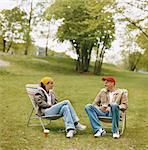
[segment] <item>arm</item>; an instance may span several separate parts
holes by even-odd
[[[121,97],[121,101],[119,102],[121,102],[119,106],[120,110],[124,110],[123,111],[127,109],[128,107],[128,91],[126,90],[124,90]]]
[[[103,111],[103,112],[107,112],[111,110],[110,109],[108,106],[107,93],[105,92],[107,92],[105,88],[101,89],[101,90],[96,97],[92,105],[96,106],[97,107]]]
[[[101,102],[101,101],[106,102],[106,94],[105,90],[107,89],[102,89],[97,95],[93,103],[91,104],[94,105],[100,106]]]
[[[58,100],[57,100],[55,92],[52,90],[51,90],[48,92],[52,95],[52,99],[53,105],[58,103]]]
[[[99,92],[95,98],[92,104],[94,106],[98,106],[100,103],[101,102],[100,97],[101,92]]]
[[[46,108],[50,108],[52,106],[50,105],[45,101],[44,102],[44,98],[40,93],[36,93],[34,99],[35,103],[41,108],[45,109]]]

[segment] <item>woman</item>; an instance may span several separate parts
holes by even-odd
[[[75,131],[76,129],[81,130],[85,130],[86,128],[87,127],[79,123],[79,119],[76,113],[69,100],[65,100],[61,102],[57,103],[57,100],[54,93],[52,89],[53,89],[54,82],[52,78],[50,77],[45,77],[43,78],[42,78],[40,83],[40,87],[38,91],[39,92],[35,94],[35,102],[38,106],[38,115],[41,116],[55,115],[59,114],[63,116],[64,117],[64,121],[66,128],[66,133],[67,131],[66,137],[71,139],[76,132]]]

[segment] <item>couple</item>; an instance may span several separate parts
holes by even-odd
[[[93,129],[94,135],[95,137],[99,137],[105,134],[106,132],[102,127],[100,122],[98,118],[98,116],[111,116],[112,118],[112,126],[113,138],[118,138],[120,137],[119,130],[120,110],[126,110],[127,108],[127,93],[120,89],[115,89],[115,85],[116,81],[115,81],[114,77],[103,77],[102,79],[104,82],[105,88],[100,91],[92,104],[87,104],[85,108],[85,110],[87,113],[90,120],[91,125]],[[79,123],[79,119],[76,113],[69,100],[65,100],[61,102],[57,102],[54,91],[53,90],[54,82],[52,78],[50,77],[45,77],[41,79],[39,91],[35,94],[35,99],[34,97],[35,102],[38,106],[38,115],[41,116],[55,115],[59,114],[63,116],[66,129],[66,137],[68,138],[72,138],[76,132],[76,130],[85,130],[86,126]]]

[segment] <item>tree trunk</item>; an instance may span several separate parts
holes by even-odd
[[[84,53],[85,53],[83,49],[81,49],[80,64],[80,72],[84,72],[84,66],[85,62]]]
[[[33,1],[31,1],[30,11],[29,15],[28,26],[26,38],[26,44],[25,48],[24,55],[28,55],[28,50],[30,42],[30,37],[31,25],[32,15],[33,7],[32,9]]]
[[[76,71],[79,72],[80,70],[80,51],[77,47],[76,52],[78,57],[76,63]]]
[[[28,55],[28,49],[29,45],[28,36],[27,38],[25,48],[24,55]]]
[[[3,52],[5,52],[6,48],[6,41],[3,37]]]
[[[76,71],[79,72],[87,72],[89,67],[89,64],[91,56],[91,52],[93,45],[92,43],[91,47],[87,47],[89,46],[85,44],[87,44],[87,41],[81,41],[81,48],[80,46],[80,42],[78,41],[74,41],[74,43],[71,39],[71,42],[76,50],[77,55],[78,57],[77,56],[76,67]]]
[[[105,51],[104,49],[102,52],[102,54],[101,59],[100,59],[97,72],[98,75],[101,75],[102,67],[104,57]]]
[[[140,60],[141,56],[141,54],[139,54],[138,58],[137,58],[135,63],[132,64],[134,65],[131,65],[130,71],[135,71],[137,68],[137,66]]]
[[[50,34],[50,24],[49,22],[49,26],[48,33],[46,39],[46,45],[45,52],[45,56],[48,56],[48,42]]]
[[[97,70],[98,62],[99,50],[100,45],[98,45],[96,55],[96,59],[94,69],[94,74],[97,74]]]
[[[12,45],[12,41],[11,40],[9,46],[8,44],[7,53],[8,53]]]
[[[103,46],[101,50],[100,54],[100,56],[97,51],[97,58],[95,64],[94,74],[98,75],[96,74],[100,75],[101,73],[103,61],[105,51],[105,47]],[[98,56],[98,54],[99,55],[99,59]]]
[[[87,56],[85,58],[86,65],[85,66],[85,70],[83,71],[88,72],[89,70],[90,62],[92,49],[94,44],[95,43],[91,44],[88,50],[87,51]]]

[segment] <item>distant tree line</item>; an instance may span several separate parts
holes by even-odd
[[[0,50],[6,53],[10,52],[11,47],[17,50],[19,47],[21,50],[21,54],[28,55],[34,45],[34,40],[33,33],[37,32],[38,38],[46,38],[46,57],[48,53],[48,43],[51,32],[50,31],[50,23],[54,20],[61,20],[61,23],[56,34],[56,38],[61,42],[66,40],[70,42],[77,55],[75,71],[82,72],[88,72],[89,70],[92,51],[95,52],[96,59],[95,60],[94,70],[94,74],[101,74],[102,66],[105,54],[109,51],[113,42],[115,38],[115,15],[118,14],[123,16],[118,20],[121,22],[128,22],[127,29],[131,31],[138,29],[139,33],[137,37],[133,40],[143,49],[143,53],[138,51],[130,51],[124,55],[124,62],[128,63],[128,69],[133,71],[139,68],[145,69],[143,70],[148,70],[148,64],[146,63],[148,58],[148,47],[147,43],[148,37],[148,31],[146,28],[146,24],[142,27],[139,25],[147,18],[144,16],[137,20],[135,20],[125,15],[126,7],[117,7],[117,2],[114,0],[101,0],[103,1],[95,0],[54,0],[56,1],[48,0],[42,0],[37,3],[34,3],[34,0],[29,1],[29,6],[27,11],[24,4],[28,1],[26,0],[22,0],[21,4],[10,10],[5,10],[5,9],[0,12]],[[146,12],[146,0],[140,0],[140,2],[135,5],[131,3],[126,3],[127,6],[132,6],[142,10]],[[128,42],[125,42],[123,47],[129,48]],[[37,27],[42,25],[42,28]]]

